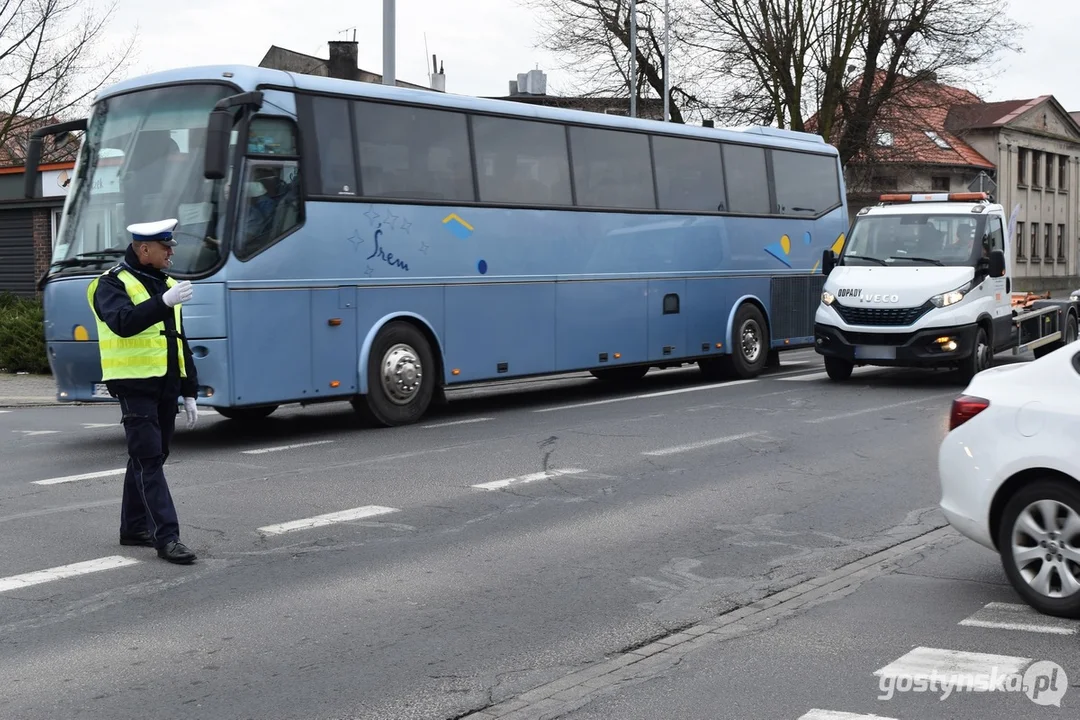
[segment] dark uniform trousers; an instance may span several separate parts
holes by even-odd
[[[121,513],[121,536],[135,535],[142,531],[149,532],[157,549],[179,539],[179,530],[177,514],[163,470],[175,428],[178,405],[177,397],[159,397],[138,393],[122,393],[118,397],[122,413],[122,421],[126,434],[129,456],[124,484]]]

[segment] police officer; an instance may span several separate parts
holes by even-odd
[[[172,235],[177,219],[128,225],[132,240],[122,262],[92,281],[86,294],[96,320],[103,378],[111,395],[119,400],[127,441],[129,458],[124,483],[120,525],[120,544],[156,547],[158,556],[172,563],[189,564],[197,556],[180,541],[177,515],[163,470],[175,428],[179,397],[183,396],[188,428],[194,428],[198,415],[195,400],[198,384],[193,358],[183,331],[181,304],[193,297],[190,281],[178,282],[162,271],[171,264],[172,248],[177,244]]]

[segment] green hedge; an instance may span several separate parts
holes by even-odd
[[[0,369],[10,372],[26,372],[38,374],[50,374],[44,338],[43,311],[41,301],[35,298],[22,298],[8,292],[0,293]]]

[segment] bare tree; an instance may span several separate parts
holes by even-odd
[[[26,141],[33,130],[45,124],[69,119],[86,112],[89,101],[98,90],[121,76],[134,46],[134,37],[117,51],[99,52],[107,22],[111,18],[115,4],[99,17],[83,0],[0,0],[0,165],[21,165],[26,160]],[[59,149],[47,141],[43,146],[42,161],[47,162],[72,151],[76,144]]]
[[[1008,0],[701,0],[696,37],[688,42],[715,56],[719,79],[730,78],[717,101],[727,122],[756,122],[818,132],[838,148],[845,163],[871,148],[875,123],[886,107],[928,80],[956,83],[988,78],[992,64],[1006,50],[1019,50],[1015,42],[1021,26],[1007,16]],[[918,102],[935,102],[929,95]]]
[[[630,97],[630,49],[631,43],[630,0],[518,0],[536,11],[546,32],[541,45],[564,59],[564,67],[577,81],[576,94],[588,96]],[[713,111],[705,97],[701,81],[706,73],[693,48],[681,41],[677,28],[683,25],[696,0],[670,0],[671,40],[671,56],[668,63],[671,120],[682,124],[690,117],[712,117]],[[664,0],[637,0],[637,47],[636,98],[662,98],[664,85]]]

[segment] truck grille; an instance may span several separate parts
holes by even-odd
[[[873,326],[907,326],[914,323],[932,307],[929,303],[921,307],[898,308],[872,308],[844,306],[834,302],[833,307],[845,322],[850,325]]]

